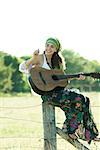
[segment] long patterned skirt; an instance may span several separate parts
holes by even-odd
[[[77,132],[77,135],[82,139],[88,141],[88,143],[91,143],[92,140],[97,137],[99,133],[98,132],[96,125],[94,122],[90,107],[90,101],[88,97],[86,97],[79,93],[69,90],[62,90],[54,92],[52,94],[44,96],[42,96],[43,101],[46,101],[53,102],[54,105],[59,107],[64,111],[66,118],[65,122],[64,120],[63,128],[62,128],[64,132],[69,133],[67,134],[72,134]]]

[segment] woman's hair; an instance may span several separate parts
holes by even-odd
[[[51,44],[55,46],[58,52],[61,50],[61,45],[58,39],[57,38],[53,38],[51,37],[47,39],[45,44],[48,45],[46,44]]]
[[[56,68],[60,69],[60,64],[62,63],[62,59],[61,58],[58,54],[59,53],[55,52],[54,53],[51,60],[51,64],[53,69]]]
[[[61,45],[58,39],[57,38],[53,38],[51,37],[46,40],[46,45],[49,44],[53,44],[56,48],[57,52],[54,52],[54,53],[51,60],[51,64],[53,69],[55,68],[59,69],[63,69],[64,71],[65,67],[64,58],[61,56],[59,52],[61,51]],[[58,53],[59,53],[59,54],[58,55]]]
[[[59,69],[63,69],[64,71],[65,67],[64,59],[60,54],[59,56],[58,52],[54,52],[54,53],[51,60],[51,64],[53,69],[55,68]]]

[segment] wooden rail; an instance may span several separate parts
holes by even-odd
[[[56,127],[56,131],[58,135],[59,135],[64,139],[66,140],[79,150],[90,150],[80,142],[79,143],[78,139],[73,140],[67,135],[69,134],[64,133],[60,128]]]

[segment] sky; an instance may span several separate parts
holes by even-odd
[[[82,56],[90,60],[94,60],[100,61],[100,7],[99,0],[0,0],[0,51],[3,51],[16,56],[19,57],[21,56],[32,55],[35,49],[40,49],[41,54],[44,49],[45,45],[45,42],[48,37],[56,37],[60,40],[62,47],[62,49],[69,49],[73,50],[77,53],[78,53]]]

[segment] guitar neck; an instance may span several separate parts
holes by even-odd
[[[80,73],[76,74],[72,74],[62,75],[57,75],[57,77],[56,77],[58,80],[65,79],[75,78],[79,78],[80,75],[89,76],[92,74],[90,73]]]

